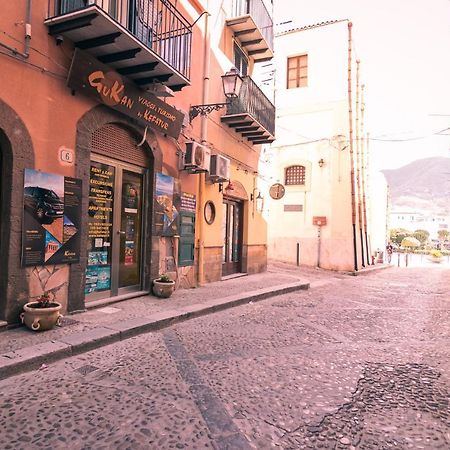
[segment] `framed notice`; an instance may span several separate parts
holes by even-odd
[[[82,180],[39,171],[32,169],[24,169],[24,196],[23,201],[24,205],[22,251],[22,266],[30,266],[74,263],[79,262],[80,246]]]

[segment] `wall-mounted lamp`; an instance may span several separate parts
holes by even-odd
[[[264,197],[262,196],[260,191],[258,191],[258,194],[255,198],[255,194],[257,190],[258,189],[254,189],[254,191],[251,195],[250,193],[250,200],[256,204],[256,209],[260,214],[263,210],[264,204]]]
[[[222,79],[223,89],[225,97],[228,99],[225,103],[218,103],[199,105],[194,105],[190,107],[189,116],[190,122],[199,115],[205,116],[215,110],[219,110],[225,107],[230,103],[230,99],[235,98],[239,96],[239,92],[243,81],[237,69],[233,67],[226,74],[221,77]]]
[[[325,161],[322,157],[318,162],[319,167],[321,168],[325,165]]]
[[[234,190],[234,187],[230,179],[228,182],[228,184],[224,189],[223,187],[223,183],[219,183],[219,192],[223,192],[227,193]]]

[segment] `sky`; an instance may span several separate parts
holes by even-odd
[[[450,0],[305,0],[301,1],[283,0],[274,0],[275,24],[291,20],[288,29],[330,20],[347,19],[352,20],[355,52],[361,63],[361,74],[365,85],[366,125],[371,138],[370,147],[374,168],[385,169],[401,167],[415,160],[433,156],[450,157],[450,129],[437,133],[450,127]],[[283,30],[276,26],[274,31]]]

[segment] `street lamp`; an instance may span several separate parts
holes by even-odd
[[[189,116],[190,122],[199,115],[205,116],[216,110],[216,111],[221,109],[230,104],[232,98],[238,98],[243,81],[237,69],[233,67],[228,72],[221,76],[224,94],[228,101],[221,103],[217,103],[198,105],[194,105],[190,107]]]

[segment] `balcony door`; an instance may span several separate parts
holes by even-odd
[[[222,261],[222,276],[226,276],[232,274],[242,272],[242,248],[243,226],[243,202],[235,199],[231,199],[224,197],[223,204],[222,229],[223,242]]]
[[[142,282],[142,254],[143,214],[144,208],[143,193],[145,173],[144,168],[98,156],[91,160],[88,230],[88,256],[85,291],[87,301],[112,297],[141,290]]]

